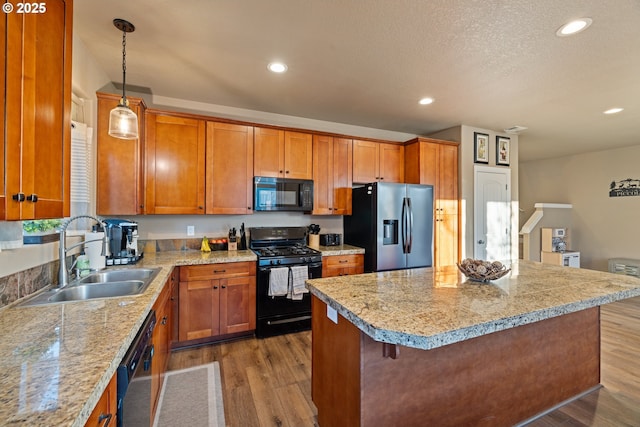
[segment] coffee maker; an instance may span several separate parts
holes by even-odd
[[[138,250],[138,223],[124,219],[113,219],[105,219],[106,228],[105,232],[107,233],[109,244],[106,259],[106,265],[120,265],[136,263],[143,256],[142,252]]]

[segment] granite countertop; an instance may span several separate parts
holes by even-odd
[[[377,341],[427,350],[506,329],[640,295],[640,279],[632,277],[584,269],[579,269],[519,260],[511,264],[511,272],[504,277],[489,283],[470,282],[453,266],[440,269],[425,268],[307,280],[307,286],[311,293],[327,304],[373,339]]]
[[[365,250],[362,248],[346,244],[342,244],[335,246],[320,246],[316,248],[322,252],[322,256],[338,256],[343,255],[364,254]]]
[[[197,251],[174,251],[145,254],[144,258],[132,267],[161,267],[161,271],[143,294],[138,296],[83,301],[41,306],[19,307],[13,305],[0,309],[0,329],[2,336],[0,343],[0,425],[51,426],[83,426],[116,370],[125,353],[159,295],[171,271],[174,266],[231,262],[256,261],[256,255],[249,250],[233,252],[219,251],[204,253]]]

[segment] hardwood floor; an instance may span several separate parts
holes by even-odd
[[[317,427],[315,407],[311,400],[311,332],[302,332],[265,339],[246,339],[196,348],[174,351],[171,356],[169,370],[180,369],[210,362],[216,360],[220,362],[224,392],[225,417],[229,427]],[[601,380],[603,387],[544,416],[529,423],[526,427],[577,426],[640,426],[640,297],[605,305],[601,310],[602,359],[601,364]]]

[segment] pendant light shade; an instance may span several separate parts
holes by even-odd
[[[110,136],[122,139],[138,139],[138,119],[135,113],[126,105],[120,104],[110,111],[109,130],[108,132]]]
[[[114,26],[123,32],[122,48],[122,68],[123,72],[122,95],[120,102],[110,113],[108,134],[113,137],[123,139],[138,139],[138,119],[134,111],[130,109],[127,101],[125,92],[126,80],[126,33],[132,32],[136,29],[132,24],[125,20],[119,19],[113,19]]]

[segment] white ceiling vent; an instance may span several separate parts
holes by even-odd
[[[518,134],[528,129],[527,127],[521,126],[515,125],[517,126],[514,126],[504,129],[505,132],[509,134]]]

